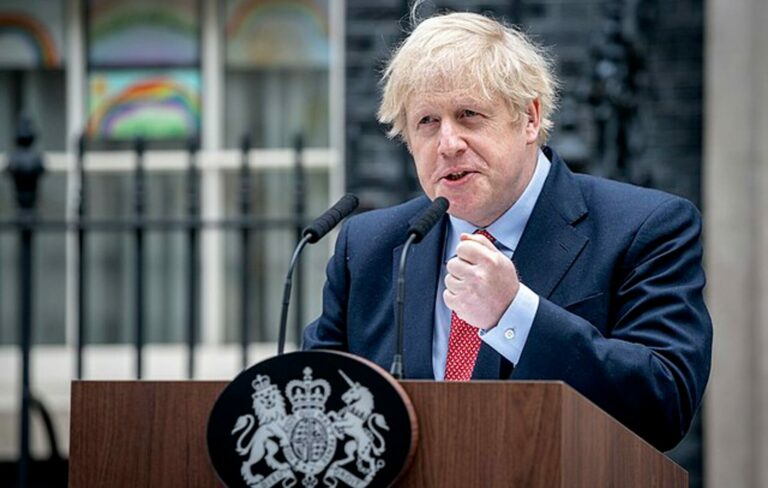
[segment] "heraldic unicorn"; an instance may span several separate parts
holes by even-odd
[[[287,414],[285,400],[278,388],[267,375],[257,375],[251,384],[253,388],[252,399],[253,414],[240,415],[231,434],[240,433],[236,443],[236,450],[239,455],[248,457],[242,463],[240,472],[243,480],[250,488],[270,488],[280,483],[283,488],[293,487],[301,476],[301,484],[307,488],[315,487],[321,479],[326,487],[347,486],[358,488],[367,487],[385,463],[380,457],[386,450],[385,439],[380,432],[389,430],[385,417],[374,411],[374,398],[369,389],[351,380],[343,371],[337,370],[350,388],[340,396],[345,405],[337,412],[325,410],[325,404],[331,393],[331,385],[324,379],[313,380],[311,367],[303,369],[303,379],[289,381],[285,389],[285,394],[291,404],[291,414]],[[337,459],[337,447],[342,447],[343,458]]]

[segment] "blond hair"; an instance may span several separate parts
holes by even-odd
[[[393,54],[382,76],[383,91],[378,113],[378,121],[391,126],[387,136],[394,138],[399,136],[407,141],[406,124],[406,104],[414,94],[429,94],[437,91],[460,89],[489,101],[495,101],[500,97],[505,101],[516,120],[521,120],[531,102],[538,98],[540,102],[541,124],[538,142],[543,143],[547,138],[553,125],[551,117],[557,103],[557,82],[553,74],[552,61],[544,50],[532,42],[519,30],[482,15],[471,13],[451,13],[431,17],[421,22]]]

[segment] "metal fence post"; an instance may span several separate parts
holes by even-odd
[[[86,216],[87,183],[84,166],[86,144],[85,133],[78,138],[77,166],[79,181],[77,235],[78,276],[77,295],[78,318],[76,344],[76,373],[78,379],[82,379],[84,367],[83,358],[83,350],[87,340],[87,317],[86,302],[87,292],[86,233],[84,221]]]
[[[35,139],[35,134],[30,120],[25,116],[21,116],[17,128],[16,149],[9,158],[8,171],[15,184],[19,233],[19,298],[20,302],[19,319],[19,337],[22,363],[21,380],[21,393],[19,465],[19,487],[26,488],[29,482],[30,446],[30,411],[31,403],[30,380],[30,353],[32,338],[33,248],[33,229],[36,218],[36,204],[39,179],[44,172],[43,160],[40,152],[32,147]]]
[[[189,140],[188,149],[189,164],[188,169],[188,214],[189,224],[187,233],[188,245],[188,268],[189,278],[187,290],[188,296],[188,329],[187,333],[188,347],[188,375],[190,379],[194,378],[195,364],[195,351],[197,340],[199,317],[199,243],[200,221],[200,208],[199,185],[200,177],[196,159],[199,148],[198,137],[194,136]]]
[[[141,380],[143,371],[142,365],[144,338],[144,323],[143,319],[144,309],[144,223],[145,205],[145,176],[143,160],[145,147],[144,138],[137,138],[135,142],[136,164],[134,172],[134,233],[135,255],[135,287],[134,291],[135,309],[135,337],[136,359],[136,378]]]
[[[294,146],[295,154],[295,212],[294,216],[295,224],[296,243],[301,241],[305,218],[306,198],[306,178],[304,164],[304,141],[303,136],[300,132],[296,137]],[[303,295],[304,269],[300,260],[296,265],[295,290],[296,295],[295,306],[295,334],[297,348],[301,346],[304,310]]]
[[[241,221],[240,234],[242,259],[241,272],[241,317],[241,335],[240,333],[242,366],[244,370],[248,365],[248,345],[251,339],[250,333],[251,321],[251,305],[249,299],[251,295],[250,277],[251,267],[250,255],[249,251],[251,230],[248,223],[251,213],[251,171],[249,158],[251,147],[251,141],[248,134],[244,134],[241,141],[240,191],[240,217]]]

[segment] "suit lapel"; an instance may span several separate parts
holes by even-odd
[[[549,297],[589,240],[572,226],[587,214],[587,208],[578,185],[573,176],[562,161],[552,150],[544,146],[543,150],[552,163],[549,174],[524,231],[513,257],[520,281],[540,296]],[[501,370],[501,355],[483,341],[479,351],[472,379],[499,379]]]
[[[549,175],[513,257],[521,282],[542,297],[548,298],[586,245],[588,238],[577,231],[573,225],[587,215],[587,208],[579,187],[573,175],[555,153],[548,148],[544,148],[546,154],[552,162]]]
[[[549,297],[589,240],[575,229],[573,225],[586,216],[587,208],[573,175],[555,153],[545,146],[543,150],[552,163],[550,172],[513,257],[521,281],[542,297]],[[447,221],[445,216],[442,221],[418,244],[411,247],[406,273],[406,294],[404,316],[404,368],[407,379],[434,379],[432,367],[432,347],[434,320],[434,306]],[[499,379],[501,368],[501,356],[486,343],[482,343],[473,374],[473,379]],[[396,288],[399,261],[403,244],[393,249],[393,282]]]
[[[404,332],[403,336],[404,352],[404,371],[407,379],[433,379],[432,358],[432,347],[434,320],[434,307],[441,264],[447,217],[444,217],[439,224],[428,233],[420,243],[411,246],[406,269],[406,288],[404,308]],[[393,297],[396,297],[398,267],[404,243],[393,250]],[[396,315],[396,303],[393,303],[394,312]]]

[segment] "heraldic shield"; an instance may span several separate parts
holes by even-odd
[[[222,482],[229,487],[269,488],[274,487],[347,487],[389,486],[405,470],[416,448],[416,417],[406,393],[391,376],[373,363],[349,354],[326,351],[307,351],[280,355],[257,364],[241,373],[225,388],[212,409],[207,428],[208,453],[215,471]]]

